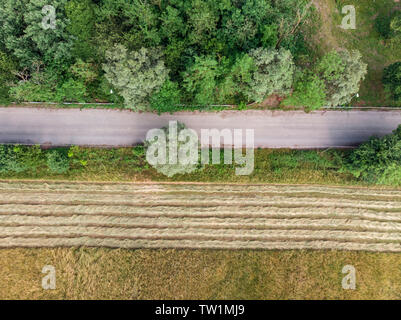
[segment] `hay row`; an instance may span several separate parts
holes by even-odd
[[[388,242],[401,243],[401,232],[364,232],[344,230],[343,231],[331,230],[264,230],[208,229],[190,228],[180,229],[140,228],[132,229],[128,228],[106,227],[89,227],[75,226],[71,227],[57,226],[23,226],[13,227],[1,226],[0,231],[0,238],[15,237],[49,237],[76,238],[85,237],[106,238],[129,239],[166,240],[208,240],[231,241],[337,241],[360,242]]]
[[[155,248],[276,249],[333,249],[401,252],[401,192],[374,190],[370,194],[364,189],[298,186],[180,185],[147,184],[139,185],[52,183],[40,184],[0,182],[0,247],[29,246],[96,246],[138,248]]]
[[[228,241],[203,241],[197,240],[193,241],[189,240],[147,240],[139,239],[135,240],[123,239],[124,240],[116,239],[92,238],[87,237],[75,238],[31,238],[27,237],[23,238],[9,237],[1,239],[0,244],[0,248],[27,247],[27,248],[44,247],[76,247],[80,246],[95,247],[124,248],[131,249],[148,248],[152,249],[161,248],[190,249],[229,249],[233,250],[244,249],[285,250],[303,250],[307,249],[314,250],[335,250],[385,252],[401,252],[401,243],[369,243],[351,242],[329,241]]]
[[[383,222],[401,222],[401,212],[394,212],[378,211],[370,209],[355,208],[323,207],[279,207],[269,206],[265,207],[251,206],[235,206],[231,207],[227,206],[195,207],[175,206],[109,206],[95,205],[91,206],[77,205],[39,205],[11,204],[9,205],[0,205],[0,215],[27,215],[39,217],[50,216],[63,216],[67,217],[76,215],[91,216],[89,215],[120,217],[139,217],[160,218],[164,217],[177,218],[212,218],[214,217],[223,219],[233,218],[250,219],[255,218],[270,219],[274,218],[281,219],[294,219],[298,218],[317,219],[356,219]]]
[[[148,197],[135,197],[124,195],[116,195],[104,197],[100,195],[84,194],[70,195],[72,194],[54,194],[39,193],[35,194],[11,194],[3,195],[0,200],[0,204],[58,204],[107,205],[154,206],[159,205],[192,206],[219,206],[223,205],[250,206],[255,206],[308,207],[313,206],[322,207],[333,206],[369,208],[380,210],[386,209],[401,210],[401,202],[393,201],[384,201],[357,200],[337,199],[303,198],[290,198],[274,196],[270,197],[254,196],[250,198],[244,197],[214,195],[209,197],[204,197],[198,194],[172,196],[153,194]]]
[[[305,192],[310,193],[318,193],[344,195],[366,196],[384,196],[388,197],[395,196],[401,196],[401,190],[374,189],[346,187],[311,186],[263,185],[254,186],[232,185],[220,185],[206,184],[202,185],[174,184],[104,184],[78,183],[66,183],[62,184],[53,182],[44,183],[40,184],[36,183],[10,182],[0,182],[0,190],[4,190],[17,191],[21,190],[54,191],[76,191],[99,192],[119,192],[142,193],[169,192],[178,192],[182,193],[187,192],[205,193],[209,192],[216,193],[220,192],[239,193],[261,193],[265,192],[282,193],[301,193]]]
[[[137,229],[141,228],[164,229],[174,228],[179,229],[193,228],[200,229],[224,229],[247,230],[271,230],[275,229],[288,230],[302,229],[303,230],[342,230],[380,232],[401,232],[401,223],[371,221],[356,219],[352,220],[346,219],[320,219],[298,218],[291,219],[263,218],[198,218],[190,217],[180,218],[158,217],[153,218],[143,217],[119,217],[95,215],[90,216],[86,215],[75,215],[70,217],[46,216],[45,217],[12,215],[0,215],[0,228],[7,226],[29,226],[76,227],[81,226],[126,228]]]

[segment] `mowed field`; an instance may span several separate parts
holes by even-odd
[[[373,189],[350,187],[337,187],[297,185],[249,185],[121,183],[13,182],[2,181],[0,185],[0,248],[80,246],[120,248],[179,248],[202,249],[327,249],[358,250],[382,252],[401,252],[401,191],[386,189]]]

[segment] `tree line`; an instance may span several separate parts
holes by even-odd
[[[278,95],[286,106],[305,106],[312,110],[325,106],[335,106],[349,103],[358,91],[368,69],[358,51],[339,50],[330,52],[320,57],[314,55],[305,30],[312,24],[316,10],[309,0],[68,0],[54,0],[50,3],[55,9],[55,28],[43,29],[43,6],[49,5],[48,0],[4,0],[0,10],[0,94],[2,100],[78,102],[106,101],[121,104],[130,109],[163,112],[177,111],[184,105],[193,105],[199,108],[213,104],[232,104],[243,105],[262,102],[272,95]]]

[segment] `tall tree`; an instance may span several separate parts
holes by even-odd
[[[339,52],[333,51],[324,56],[317,67],[317,71],[321,79],[325,82],[327,98],[327,104],[330,106],[337,106],[349,103],[356,94],[358,93],[361,81],[363,80],[367,72],[367,65],[362,60],[362,56],[360,52],[356,50],[353,51],[343,50]]]
[[[149,104],[150,98],[155,92],[161,88],[164,83],[168,78],[168,71],[164,64],[160,50],[156,49],[150,49],[142,48],[138,51],[129,52],[123,45],[116,45],[106,52],[106,62],[103,66],[107,80],[116,88],[124,99],[127,107],[136,110],[146,110]]]
[[[51,5],[55,10],[54,15],[50,12],[42,9],[49,4],[47,0],[3,0],[0,9],[0,44],[15,57],[19,60],[20,66],[27,69],[32,70],[32,67],[42,63],[46,66],[50,66],[57,70],[65,70],[69,65],[71,61],[71,55],[72,39],[66,30],[68,22],[66,18],[64,7],[68,0],[58,0],[52,1]],[[54,18],[54,27],[46,27],[47,24],[51,24],[53,16]],[[47,14],[49,17],[50,21],[43,21]]]
[[[249,54],[253,59],[256,67],[256,70],[253,75],[248,94],[248,98],[256,102],[262,102],[267,97],[272,94],[278,94],[283,95],[289,93],[292,86],[294,69],[294,64],[292,56],[288,50],[282,49],[279,50],[259,48],[251,51]]]

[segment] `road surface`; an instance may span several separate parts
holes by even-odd
[[[128,111],[97,109],[58,109],[18,108],[0,108],[0,144],[43,144],[57,146],[77,145],[88,146],[130,146],[143,142],[148,130],[165,126],[173,119],[182,122],[199,133],[201,129],[254,129],[255,147],[270,148],[328,148],[353,147],[365,141],[372,135],[382,136],[390,133],[401,124],[401,111],[320,111],[307,114],[303,112],[266,111],[252,110],[239,112],[235,111],[226,111],[218,113],[182,113],[160,116],[148,113],[136,113]]]

